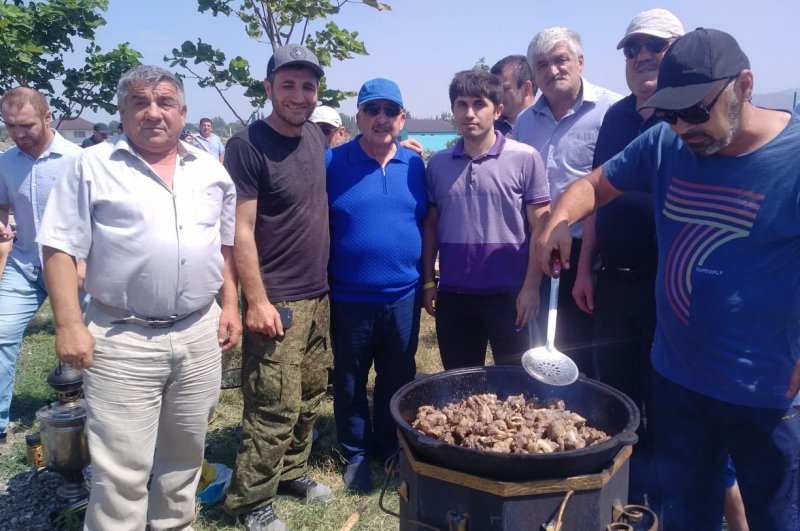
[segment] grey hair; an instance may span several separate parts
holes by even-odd
[[[559,43],[564,43],[576,57],[582,56],[582,44],[580,36],[577,32],[567,27],[560,26],[548,28],[541,30],[534,36],[529,45],[527,53],[527,59],[533,70],[535,70],[534,59],[535,55],[548,53],[556,47]]]
[[[155,85],[161,82],[166,82],[172,84],[175,88],[178,95],[180,107],[186,107],[185,93],[182,80],[177,76],[171,72],[161,67],[150,65],[142,65],[129,70],[122,75],[118,84],[117,93],[117,101],[118,107],[122,107],[128,92],[133,85],[145,84],[146,85]]]

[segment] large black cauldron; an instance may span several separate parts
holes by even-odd
[[[632,400],[622,393],[600,382],[582,377],[569,386],[550,386],[532,378],[520,367],[479,367],[451,370],[410,382],[397,391],[391,401],[391,412],[399,428],[419,459],[432,464],[501,481],[523,481],[564,478],[579,475],[600,473],[613,459],[622,446],[635,444],[640,417],[638,409]],[[523,393],[528,399],[535,395],[541,400],[552,398],[562,399],[568,409],[585,417],[591,426],[603,430],[611,436],[610,440],[586,448],[549,454],[507,454],[465,448],[445,443],[419,432],[411,426],[420,406],[431,405],[438,407],[481,393],[495,393],[502,401],[509,396]]]

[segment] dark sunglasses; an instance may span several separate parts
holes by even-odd
[[[728,79],[727,81],[708,105],[698,103],[690,107],[680,110],[655,109],[654,113],[658,118],[671,125],[676,124],[679,118],[687,124],[701,124],[707,122],[710,118],[710,114],[712,109],[730,83],[735,80],[738,75]]]
[[[626,58],[633,59],[637,56],[643,47],[653,54],[657,54],[665,51],[669,44],[669,39],[652,38],[651,39],[641,40],[629,40],[623,47],[623,52]]]
[[[395,103],[390,103],[382,105],[374,103],[368,103],[363,106],[362,110],[367,116],[374,117],[378,116],[381,111],[389,118],[396,118],[402,111],[402,107]]]
[[[323,134],[328,135],[333,133],[337,131],[338,127],[330,125],[320,125],[321,131],[322,129]]]

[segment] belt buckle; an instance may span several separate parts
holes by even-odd
[[[173,315],[165,319],[144,319],[143,321],[147,322],[148,327],[157,329],[166,328],[172,327],[178,320],[178,315]]]

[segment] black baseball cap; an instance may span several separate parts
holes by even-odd
[[[698,103],[705,97],[717,81],[737,76],[741,71],[750,68],[749,60],[732,36],[720,30],[702,28],[698,28],[676,40],[666,53],[660,65],[656,91],[640,108],[655,108],[673,110],[685,109]]]
[[[102,123],[97,123],[93,125],[93,130],[101,134],[106,134],[106,136],[109,132],[107,125],[108,124]]]
[[[320,66],[318,59],[309,49],[301,45],[295,44],[289,44],[277,49],[269,60],[267,68],[267,78],[275,71],[287,66],[304,66],[310,69],[316,74],[318,78],[324,76],[324,72]]]

